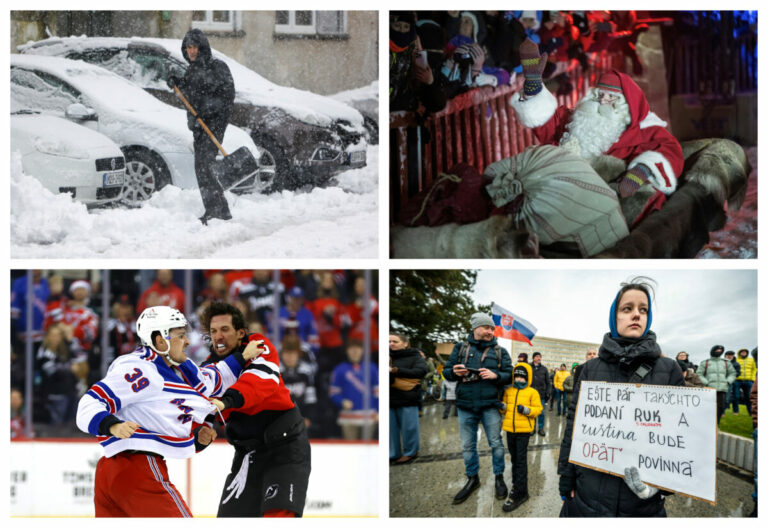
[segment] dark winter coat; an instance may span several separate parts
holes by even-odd
[[[684,386],[682,371],[674,359],[662,357],[654,332],[650,331],[644,338],[634,339],[621,338],[613,339],[609,333],[605,335],[597,357],[585,363],[577,379],[567,416],[566,428],[563,435],[558,466],[561,495],[568,497],[564,503],[560,516],[573,517],[647,517],[666,516],[664,505],[665,492],[660,492],[645,501],[629,489],[622,478],[572,464],[568,462],[571,446],[575,412],[578,402],[580,386],[583,381],[600,381],[616,383],[626,383],[639,366],[645,363],[652,363],[653,367],[640,382],[644,384],[657,385]],[[570,489],[575,491],[574,498],[570,499]]]
[[[228,66],[222,61],[212,57],[211,47],[205,34],[199,29],[192,29],[185,36],[182,42],[182,54],[190,65],[187,69],[185,76],[179,81],[178,87],[198,114],[215,135],[219,138],[223,136],[233,108],[235,93],[234,82]],[[195,61],[190,61],[186,49],[189,44],[198,45],[198,54]],[[197,126],[195,118],[188,111],[188,127],[195,132]]]
[[[541,362],[538,366],[532,363],[531,364],[533,378],[531,386],[538,391],[542,402],[546,402],[550,398],[552,386],[548,370]]]
[[[390,373],[390,408],[395,408],[411,406],[417,406],[420,401],[420,383],[418,383],[410,390],[406,391],[397,389],[391,386],[396,377],[403,378],[417,379],[421,380],[428,373],[428,368],[425,361],[417,349],[411,348],[407,348],[400,350],[394,350],[390,349],[390,356],[391,366],[398,368],[396,373]]]
[[[458,381],[456,392],[456,403],[457,407],[474,412],[493,406],[500,401],[500,392],[502,388],[512,383],[512,365],[510,357],[506,349],[499,347],[499,352],[501,356],[500,367],[495,348],[498,343],[495,337],[489,341],[476,340],[471,332],[467,337],[467,341],[470,345],[467,358],[460,357],[463,341],[455,345],[443,370],[443,376],[450,381]],[[474,381],[465,381],[466,377],[457,376],[453,371],[453,365],[462,364],[467,368],[472,369],[485,368],[492,371],[498,375],[498,379],[490,380],[478,379]]]

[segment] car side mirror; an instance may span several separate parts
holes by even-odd
[[[97,120],[98,116],[95,110],[80,103],[74,103],[67,107],[65,115],[68,119],[79,121]]]

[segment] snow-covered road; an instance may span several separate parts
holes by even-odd
[[[23,173],[19,156],[14,153],[11,160],[11,258],[374,258],[378,258],[378,146],[368,146],[367,167],[339,174],[337,185],[294,192],[287,191],[270,195],[227,195],[233,217],[230,222],[214,221],[203,227],[197,218],[204,213],[199,191],[169,186],[157,193],[140,209],[107,208],[88,211],[85,206],[72,200],[68,195],[55,195],[43,188],[37,180]]]

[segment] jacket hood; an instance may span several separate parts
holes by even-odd
[[[618,333],[616,321],[617,305],[621,291],[620,289],[610,307],[609,318],[609,323],[610,335],[615,339],[620,337]],[[645,337],[650,331],[652,320],[652,302],[650,297],[647,293],[648,303],[647,324],[642,337]]]
[[[187,32],[182,41],[182,55],[187,62],[191,64],[191,62],[187,53],[186,49],[188,45],[196,45],[198,48],[198,58],[195,60],[201,60],[205,62],[209,61],[212,56],[211,48],[206,35],[200,29],[194,28]]]
[[[515,372],[516,371],[521,368],[525,369],[526,373],[527,382],[526,383],[526,388],[530,387],[532,382],[532,369],[529,364],[524,362],[520,362],[514,366],[513,371],[512,381],[514,384]]]
[[[710,353],[710,357],[717,358],[715,357],[720,357],[723,355],[724,351],[724,347],[721,345],[716,345],[711,348]]]
[[[407,348],[409,347],[403,349],[397,350],[390,349],[389,355],[396,358],[403,357],[415,354],[419,354],[418,350],[413,348]]]

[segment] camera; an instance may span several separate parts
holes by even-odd
[[[481,378],[480,379],[479,369],[469,368],[466,369],[470,372],[466,375],[464,377],[464,382],[472,382],[480,380]]]

